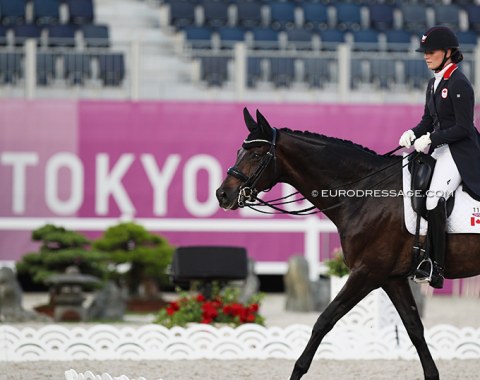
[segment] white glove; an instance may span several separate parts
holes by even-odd
[[[404,147],[406,148],[410,148],[412,144],[412,142],[417,138],[412,130],[408,130],[404,132],[400,138],[399,143],[399,145]]]
[[[430,133],[431,132],[427,132],[427,134],[423,135],[417,139],[416,140],[414,144],[415,150],[418,152],[422,152],[431,144]]]

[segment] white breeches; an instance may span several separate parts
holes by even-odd
[[[435,148],[431,156],[436,159],[436,163],[435,168],[427,197],[426,206],[427,210],[432,210],[437,206],[438,200],[442,197],[446,199],[455,191],[462,181],[460,174],[451,154],[448,144]]]

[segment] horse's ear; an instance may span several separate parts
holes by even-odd
[[[260,112],[257,108],[256,112],[257,122],[265,136],[270,136],[272,132],[272,128],[266,119]]]
[[[257,124],[251,115],[246,107],[244,107],[243,111],[245,123],[249,131],[251,132],[258,127]]]

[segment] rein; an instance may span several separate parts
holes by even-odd
[[[264,140],[245,140],[244,143],[260,142],[270,144],[270,149],[263,157],[259,165],[250,177],[246,176],[237,166],[232,166],[227,170],[227,174],[231,175],[244,183],[239,191],[238,204],[240,208],[247,207],[255,211],[266,214],[287,214],[300,216],[301,215],[310,215],[319,213],[339,207],[343,202],[343,200],[331,206],[322,209],[318,209],[314,206],[299,210],[291,211],[278,207],[287,204],[298,202],[307,199],[304,197],[287,201],[284,200],[300,193],[297,191],[286,196],[267,201],[257,197],[258,191],[255,186],[263,173],[273,159],[274,165],[276,161],[276,154],[275,150],[276,146],[277,132],[277,128],[272,128],[273,134],[272,141]],[[330,189],[328,191],[340,189],[361,182],[382,172],[398,164],[398,161],[386,166],[355,181],[337,186]],[[403,147],[399,146],[383,155],[385,157],[390,156]],[[264,207],[265,205],[278,212],[272,212],[260,210],[255,207]],[[374,187],[395,175],[397,173],[393,173],[375,184]],[[403,158],[409,157],[417,152],[413,151]],[[274,184],[264,191],[268,192]],[[402,168],[409,164],[407,162]],[[274,171],[277,171],[275,166]]]

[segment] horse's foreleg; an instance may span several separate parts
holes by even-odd
[[[333,328],[336,323],[371,291],[376,287],[366,282],[366,275],[358,272],[354,273],[352,272],[344,286],[335,298],[320,315],[315,324],[310,338],[303,352],[295,364],[290,380],[298,380],[308,371],[315,354],[324,336]]]
[[[397,278],[389,282],[383,289],[385,290],[399,314],[410,338],[418,353],[424,372],[425,380],[439,380],[439,373],[437,368],[426,343],[424,335],[424,328],[418,312],[416,303],[409,285],[407,278]]]

